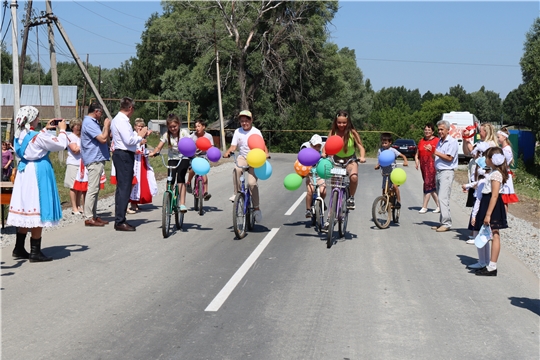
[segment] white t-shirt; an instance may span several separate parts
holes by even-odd
[[[171,137],[170,146],[168,138],[169,140],[168,132],[165,132],[161,138],[160,137],[160,142],[161,142],[168,146],[168,159],[171,160],[180,160],[182,157],[178,149],[178,143],[179,139],[186,137],[190,137],[189,132],[187,129],[181,129],[179,134],[179,138],[177,138]]]
[[[213,147],[214,145],[213,136],[210,134],[206,132],[205,132],[202,137],[207,138],[210,142]],[[197,132],[193,132],[190,136],[194,142],[198,142],[197,141],[199,138],[196,133]],[[198,148],[196,154],[197,156],[201,155],[205,155],[206,153],[206,151],[200,151]]]
[[[67,148],[68,152],[68,155],[66,160],[66,164],[69,165],[74,165],[79,166],[80,164],[81,157],[81,153],[74,154],[71,149],[70,150],[69,144],[76,144],[80,149],[81,145],[81,141],[80,137],[76,136],[75,134],[71,133],[72,134],[68,134],[69,143]]]
[[[262,132],[253,126],[250,130],[246,132],[243,128],[239,128],[235,130],[231,144],[232,145],[237,147],[240,156],[246,156],[250,150],[248,143],[248,139],[250,135],[257,134],[262,137]]]

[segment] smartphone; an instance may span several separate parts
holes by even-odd
[[[51,122],[51,125],[56,126],[60,123],[58,122],[60,122],[64,119],[59,118],[55,118],[57,119],[53,119]]]

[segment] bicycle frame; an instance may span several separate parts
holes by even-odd
[[[251,194],[249,189],[245,184],[245,173],[249,170],[250,166],[239,166],[237,162],[237,157],[235,153],[234,152],[230,154],[232,155],[234,160],[235,166],[242,169],[242,173],[240,176],[240,192],[244,194],[245,198],[243,213],[246,214],[250,205],[249,205],[251,201]]]
[[[337,192],[338,194],[338,201],[336,209],[340,209],[343,201],[346,189],[349,186],[348,175],[346,171],[347,166],[352,162],[357,160],[352,158],[345,163],[341,160],[338,164],[331,157],[331,161],[335,168],[344,170],[344,174],[333,174],[331,178],[331,185],[330,200],[329,209],[334,209],[333,205],[333,194]],[[333,170],[335,172],[339,172],[334,170]],[[337,213],[341,216],[341,214]]]

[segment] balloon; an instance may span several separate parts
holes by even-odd
[[[396,157],[394,153],[390,150],[383,150],[379,155],[378,159],[380,166],[388,166],[390,165],[394,162]]]
[[[248,141],[248,147],[251,149],[260,149],[264,151],[265,149],[265,144],[264,140],[261,135],[255,134],[253,134],[249,136]]]
[[[181,154],[185,156],[190,157],[194,156],[197,150],[195,142],[190,138],[188,137],[184,137],[179,140],[178,145],[178,149]]]
[[[318,151],[312,148],[304,148],[299,152],[298,157],[298,161],[303,165],[307,166],[311,166],[316,165],[320,158],[320,155]]]
[[[318,176],[323,179],[328,179],[332,176],[330,172],[333,167],[333,166],[332,162],[328,159],[321,159],[318,163],[316,168]]]
[[[305,166],[301,164],[297,159],[294,165],[294,168],[297,174],[303,177],[307,176],[310,172],[312,167],[310,166]]]
[[[334,155],[341,151],[344,145],[343,139],[339,136],[338,135],[335,135],[328,137],[324,147],[325,151],[326,154],[330,155]]]
[[[221,153],[219,149],[218,148],[213,146],[214,147],[209,148],[206,155],[207,155],[207,157],[210,161],[215,162],[219,161],[221,157]]]
[[[303,180],[301,176],[295,173],[291,173],[285,177],[284,182],[283,182],[286,189],[292,191],[297,190],[302,184],[302,180]]]
[[[246,157],[246,160],[249,166],[256,168],[263,166],[266,161],[266,153],[262,150],[258,148],[249,151]]]
[[[203,176],[207,174],[210,170],[210,164],[206,159],[198,157],[195,157],[191,162],[191,166],[193,171],[198,175]]]
[[[196,146],[199,150],[203,151],[207,151],[212,145],[209,139],[203,136],[204,137],[199,137],[196,141]]]
[[[403,169],[399,168],[394,168],[396,169],[393,169],[390,175],[390,178],[393,184],[394,183],[396,185],[401,185],[405,183],[406,179],[406,173]]]
[[[254,169],[254,172],[258,179],[265,180],[267,180],[272,174],[272,168],[271,164],[267,161],[266,161],[263,166]]]

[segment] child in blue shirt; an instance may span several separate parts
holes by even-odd
[[[381,142],[381,147],[378,151],[377,156],[377,160],[382,151],[389,150],[394,153],[396,158],[401,156],[403,159],[403,166],[408,166],[408,161],[406,156],[402,154],[397,150],[391,147],[392,141],[392,135],[389,133],[382,133],[380,138]],[[383,181],[382,185],[383,193],[386,185],[385,180],[388,179],[389,183],[389,189],[394,185],[391,181],[390,176],[384,176],[390,174],[396,165],[395,158],[393,163],[387,166],[381,166],[378,161],[376,167],[375,165],[375,170],[382,169]],[[400,209],[401,205],[400,203],[401,201],[399,187],[396,185],[395,190],[397,198],[396,208]]]

